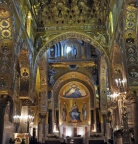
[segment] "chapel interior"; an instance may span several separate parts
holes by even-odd
[[[138,40],[138,0],[0,0],[0,144],[138,144]]]

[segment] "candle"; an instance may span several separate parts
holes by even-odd
[[[115,81],[118,88],[118,80],[116,78]]]
[[[121,80],[119,78],[118,82],[119,80],[119,86],[121,86]]]

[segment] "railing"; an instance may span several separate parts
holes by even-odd
[[[89,62],[93,61],[93,62],[97,59],[99,58],[97,57],[95,58],[73,58],[75,59],[67,58],[49,58],[48,61],[49,63],[53,63],[64,62],[85,62],[89,61]]]

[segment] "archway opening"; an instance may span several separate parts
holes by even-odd
[[[86,103],[88,106],[88,112],[89,116],[87,122],[82,121],[82,113],[80,119],[81,122],[76,121],[75,125],[76,124],[80,124],[85,127],[85,125],[88,133],[89,131],[89,136],[93,132],[101,132],[102,119],[102,115],[100,112],[100,90],[99,85],[100,81],[99,76],[100,78],[100,66],[102,62],[100,59],[103,54],[106,61],[106,57],[101,49],[99,50],[96,46],[96,44],[92,45],[88,39],[86,41],[84,40],[72,37],[71,37],[58,41],[54,43],[47,49],[40,50],[37,59],[41,55],[41,59],[39,64],[40,68],[40,75],[41,73],[40,80],[46,79],[47,83],[46,87],[48,91],[47,93],[48,107],[48,121],[49,125],[48,130],[49,133],[59,133],[59,124],[61,129],[60,132],[65,130],[65,123],[60,119],[61,117],[60,101],[64,102],[60,96],[59,100],[60,90],[68,83],[73,82],[78,83],[82,83],[85,87],[89,87],[90,94],[89,99]],[[72,124],[69,119],[70,118],[69,110],[71,110],[71,104],[68,108],[68,113],[67,117],[68,121],[68,124]],[[80,98],[76,104],[80,104],[84,99]],[[42,106],[43,108],[44,99],[41,95]],[[74,99],[71,100],[72,107],[75,103]],[[44,85],[41,82],[40,86],[43,90]],[[103,81],[105,86],[106,86],[107,81]],[[83,105],[81,105],[80,108],[81,110]],[[67,137],[67,134],[63,136]],[[106,98],[106,93],[104,95]],[[53,120],[50,122],[51,118]],[[108,69],[106,68],[105,72]],[[82,134],[85,135],[85,132]]]

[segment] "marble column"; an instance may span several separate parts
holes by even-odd
[[[95,133],[97,131],[97,127],[96,114],[96,109],[94,109],[94,122],[93,129]]]
[[[0,144],[2,144],[3,140],[3,136],[4,122],[4,118],[5,110],[8,100],[7,102],[6,98],[1,98],[0,101]]]
[[[46,114],[40,114],[41,121],[42,127],[42,133],[43,137],[46,137],[46,127],[45,129],[46,125],[45,127],[46,118]]]
[[[43,128],[42,122],[42,121],[38,123],[38,141],[41,142],[42,142],[43,135],[42,126]]]
[[[62,42],[61,45],[61,59],[64,59],[65,55],[64,54],[64,48]],[[66,56],[67,58],[67,55]]]
[[[116,139],[116,144],[123,144],[123,132],[120,130],[116,131],[115,130],[114,135],[115,139],[114,140]]]
[[[103,134],[106,135],[106,128],[107,118],[105,114],[103,114]]]
[[[119,120],[119,128],[121,128],[122,122],[122,98],[119,98],[118,103],[118,112],[119,118],[118,116]]]
[[[21,110],[21,114],[20,125],[21,131],[19,132],[28,133],[29,123],[28,125],[27,118],[28,114],[29,116],[28,110],[28,106],[22,106]]]
[[[51,100],[52,112],[52,131],[53,133],[55,122],[55,107],[54,98],[53,91],[51,91],[52,95]]]
[[[138,95],[137,97],[136,92],[132,92],[128,97],[130,99],[131,103],[132,112],[133,118],[133,122],[134,134],[135,144],[138,144],[138,112],[137,114],[138,108]]]
[[[123,131],[123,143],[126,144],[130,144],[130,137],[129,133],[128,120],[128,115],[127,108],[125,104],[123,104],[122,109],[122,117]]]
[[[106,134],[107,140],[110,139],[111,139],[111,127],[110,123],[106,123]]]
[[[48,133],[48,126],[49,128],[48,119],[48,112],[46,113],[46,117],[45,128],[46,126],[45,130],[45,134],[47,137]]]
[[[120,119],[119,110],[120,108],[117,104],[116,113],[116,128],[119,129],[121,128],[121,125],[120,121],[119,117]]]
[[[47,135],[47,128],[48,130],[46,123],[46,114],[39,114],[39,116],[41,119],[41,120],[38,125],[38,139],[41,143]]]

